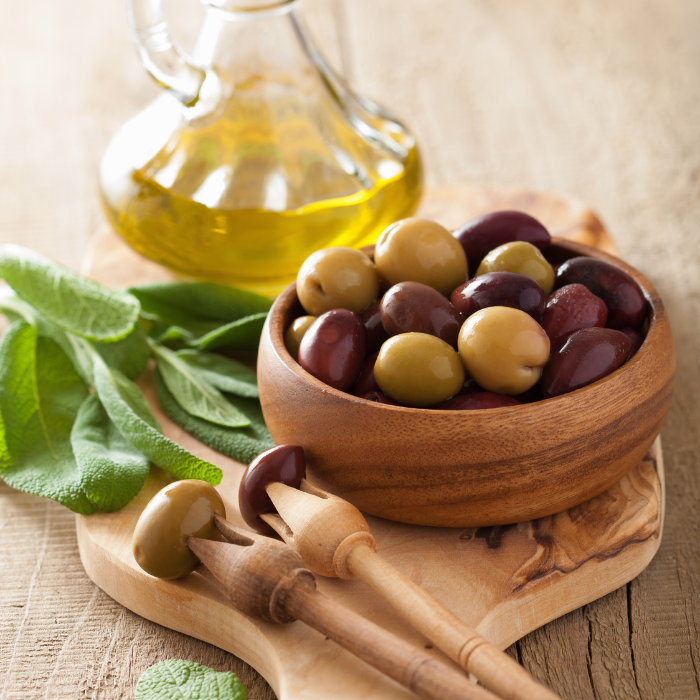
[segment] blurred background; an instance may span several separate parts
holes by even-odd
[[[568,698],[700,698],[697,671],[700,667],[700,331],[700,3],[695,0],[588,0],[584,2],[482,0],[305,0],[305,18],[322,50],[358,91],[395,111],[415,133],[424,159],[426,185],[465,184],[522,187],[574,195],[599,214],[626,260],[643,271],[657,287],[668,308],[677,338],[678,370],[677,394],[663,433],[669,498],[662,549],[645,573],[622,589],[528,636],[511,653]],[[123,0],[5,1],[0,22],[0,243],[21,243],[77,270],[91,236],[106,224],[98,200],[97,172],[100,159],[114,131],[160,94],[131,46]],[[130,697],[136,679],[148,664],[180,655],[241,674],[253,700],[271,697],[265,682],[230,656],[194,642],[183,651],[183,638],[134,617],[93,587],[79,565],[72,516],[52,502],[30,507],[38,498],[18,496],[12,502],[16,526],[5,531],[6,572],[30,554],[21,543],[21,519],[42,515],[45,528],[55,533],[49,547],[74,548],[70,566],[38,545],[27,545],[37,562],[1,585],[0,644],[0,697]],[[185,48],[191,48],[202,14],[193,0],[166,0],[174,32]],[[32,595],[42,597],[46,607],[29,609]],[[10,510],[0,511],[0,531],[7,524]],[[98,633],[107,624],[114,630],[109,639]]]

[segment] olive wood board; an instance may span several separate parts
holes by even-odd
[[[546,623],[612,591],[634,578],[648,565],[659,547],[663,524],[665,496],[661,446],[658,438],[645,459],[626,477],[595,499],[555,515],[512,526],[446,529],[406,525],[367,516],[382,556],[502,649]],[[139,569],[131,553],[131,537],[138,516],[152,495],[170,479],[155,467],[140,495],[121,512],[76,516],[78,541],[83,564],[89,577],[115,600],[144,618],[226,649],[258,669],[282,700],[362,699],[416,697],[299,621],[283,626],[257,621],[238,612],[212,585],[196,572],[176,581],[155,580]],[[555,234],[615,252],[614,244],[596,217],[580,203],[549,194],[470,187],[435,188],[426,192],[418,213],[453,228],[469,218],[496,209],[520,209],[535,215]],[[120,286],[173,279],[173,274],[135,253],[113,233],[106,230],[95,236],[83,272],[107,285]],[[447,659],[360,582],[317,577],[320,591],[438,657]],[[166,435],[198,455],[222,467],[224,477],[219,487],[230,521],[243,527],[237,505],[238,485],[245,467],[205,446],[169,420],[160,410],[149,374],[138,380]]]

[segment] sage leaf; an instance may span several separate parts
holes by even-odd
[[[81,487],[92,504],[101,511],[110,512],[123,508],[136,496],[142,487],[149,472],[149,460],[138,452],[125,439],[108,416],[97,395],[93,393],[84,400],[78,412],[70,437],[80,476]]]
[[[167,386],[180,405],[189,413],[219,425],[231,427],[244,427],[250,425],[248,419],[233,407],[224,397],[219,390],[212,386],[205,377],[172,351],[152,343],[152,348],[157,356],[157,365]]]
[[[49,321],[64,330],[92,341],[111,342],[126,337],[133,329],[139,315],[140,305],[137,299],[126,292],[108,289],[82,277],[26,248],[9,244],[3,246],[0,258],[0,274],[18,295]]]
[[[177,352],[177,356],[193,368],[219,390],[248,398],[257,398],[259,394],[257,383],[256,373],[241,363],[215,353],[187,349]]]
[[[156,316],[170,325],[179,326],[192,331],[197,335],[202,335],[214,328],[253,314],[270,311],[272,303],[268,298],[252,292],[214,283],[195,282],[191,283],[173,283],[153,284],[134,287],[129,290],[141,303],[143,311]]]
[[[108,366],[121,372],[130,379],[135,379],[146,371],[151,353],[146,334],[141,325],[137,323],[132,332],[120,341],[109,343],[94,343],[95,348],[105,361]]]
[[[75,512],[87,514],[96,509],[82,490],[79,472],[70,441],[71,431],[81,404],[88,394],[87,387],[60,346],[52,340],[38,335],[36,328],[22,321],[16,321],[6,332],[0,344],[0,414],[2,418],[3,437],[0,454],[2,477],[11,486],[25,492],[56,500]]]
[[[274,443],[266,427],[259,402],[254,399],[227,396],[231,403],[249,419],[250,427],[237,429],[223,427],[191,415],[180,406],[168,389],[159,372],[155,371],[154,379],[156,388],[161,406],[166,414],[176,423],[199,440],[217,451],[238,461],[247,464],[264,451],[273,447]]]
[[[258,348],[260,337],[268,313],[258,313],[243,318],[218,328],[189,343],[192,347],[211,350],[225,348],[233,350],[256,352]]]
[[[222,473],[219,468],[195,456],[163,435],[145,399],[137,386],[117,370],[110,370],[100,356],[96,356],[94,366],[95,388],[108,415],[128,442],[141,453],[153,462],[179,479],[201,479],[215,486],[221,481]]]
[[[246,700],[247,695],[245,689],[237,677],[232,672],[217,672],[206,666],[188,661],[170,659],[149,667],[140,677],[135,690],[135,700]]]

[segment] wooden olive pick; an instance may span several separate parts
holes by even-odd
[[[311,570],[318,574],[343,578],[358,577],[396,609],[398,613],[464,669],[475,676],[485,686],[506,700],[556,700],[558,696],[531,676],[524,668],[481,636],[419,586],[399,572],[377,554],[376,543],[362,514],[351,504],[310,484],[304,478],[298,490],[278,482],[270,483],[265,490],[279,513],[261,515],[300,556]]]
[[[189,537],[186,544],[201,562],[199,572],[212,582],[245,614],[284,624],[299,619],[426,700],[497,700],[492,693],[472,683],[459,672],[323,595],[317,591],[314,574],[305,567],[302,558],[284,543],[237,528],[220,516],[214,515],[215,525],[228,541],[224,542]]]

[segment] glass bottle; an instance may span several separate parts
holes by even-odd
[[[160,0],[127,0],[133,36],[144,66],[166,92],[118,131],[107,148],[100,167],[100,185],[105,211],[116,230],[140,253],[183,274],[275,294],[293,279],[303,260],[316,249],[336,245],[359,247],[373,242],[387,225],[414,212],[421,190],[421,165],[413,135],[389,112],[352,91],[332,69],[313,44],[298,15],[299,0],[207,0],[205,15],[191,58],[171,39]]]

